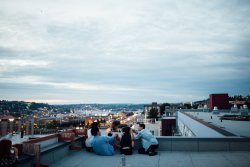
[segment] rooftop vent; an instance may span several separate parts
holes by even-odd
[[[214,108],[212,112],[214,114],[220,114],[220,113],[217,106],[214,106]]]

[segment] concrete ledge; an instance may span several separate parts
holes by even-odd
[[[163,136],[157,137],[159,144],[159,151],[179,151],[196,152],[223,151],[250,151],[250,138],[231,137],[215,138],[208,138],[186,137],[177,137],[173,136],[171,137]],[[67,156],[72,152],[69,148],[69,142],[62,142],[54,144],[41,149],[41,163],[46,164],[50,164],[54,163]],[[19,167],[29,167],[33,166],[34,162],[34,156],[28,156],[24,155],[19,158]],[[83,137],[77,137],[76,142],[77,145],[81,145],[83,141]],[[137,140],[135,143],[135,149],[138,149],[140,144]]]
[[[165,136],[159,136],[161,137],[157,137],[157,138],[159,142],[159,151],[196,151],[200,152],[207,151],[205,152],[214,151],[250,151],[250,138],[230,137],[207,138],[189,137],[177,137],[173,136],[169,137]]]
[[[56,162],[65,157],[69,154],[71,150],[69,148],[70,142],[58,142],[60,143],[53,144],[48,146],[41,149],[41,157],[40,162],[43,164],[51,164]],[[34,156],[26,155],[21,155],[18,159],[18,166],[21,167],[33,167],[33,166],[35,162],[35,158]],[[81,145],[83,140],[83,138],[81,137],[76,137],[76,139],[75,141],[77,145]]]
[[[244,142],[240,142],[234,141],[236,142],[230,142],[229,145],[229,150],[232,151],[249,151],[250,149],[250,142],[246,142],[242,141]]]
[[[229,151],[229,143],[227,142],[222,142],[210,141],[212,142],[206,141],[200,141],[198,142],[199,146],[199,150],[197,151],[205,151],[203,152],[212,151]]]

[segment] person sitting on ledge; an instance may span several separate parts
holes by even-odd
[[[138,153],[141,154],[147,154],[151,156],[153,156],[157,154],[157,152],[155,151],[159,146],[158,142],[154,135],[152,135],[152,133],[147,129],[145,129],[145,124],[139,124],[138,131],[139,131],[137,135],[136,134],[135,139],[142,139],[142,146],[144,147],[140,148],[139,147]]]
[[[99,130],[99,128],[98,127],[94,127],[91,129],[91,133],[94,137],[92,141],[91,142],[92,147],[94,152],[99,155],[109,156],[114,155],[114,146],[112,144],[114,141],[114,137],[112,136],[101,136]]]

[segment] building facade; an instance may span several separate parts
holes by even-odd
[[[209,95],[210,99],[209,104],[209,109],[212,110],[213,110],[214,107],[217,107],[219,110],[224,109],[229,109],[230,107],[228,98],[228,94],[224,93],[226,94],[211,94]]]

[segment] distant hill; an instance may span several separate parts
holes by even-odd
[[[144,105],[142,104],[77,104],[57,105],[50,105],[46,103],[25,102],[23,101],[13,101],[1,100],[0,103],[0,115],[6,114],[10,114],[15,116],[19,116],[22,114],[28,114],[35,110],[38,110],[42,108],[45,108],[49,110],[52,109],[56,111],[65,112],[69,112],[71,108],[72,109],[89,110],[107,110],[116,111],[129,112],[133,111],[142,110]]]
[[[7,114],[11,113],[11,114],[16,116],[20,116],[21,113],[25,113],[29,112],[33,110],[37,110],[38,108],[42,108],[46,107],[47,108],[51,108],[50,105],[49,105],[45,103],[38,103],[30,102],[18,101],[14,101],[0,100],[0,114]]]

